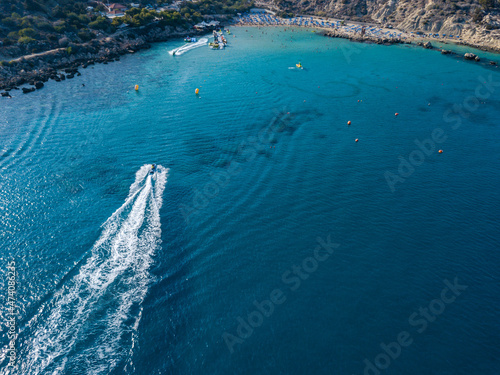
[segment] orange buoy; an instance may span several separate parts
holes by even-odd
[[[440,150],[437,152],[442,153],[443,153],[443,150]]]
[[[355,142],[358,142],[358,139],[355,139]]]
[[[349,125],[351,125],[351,121],[350,120],[346,123]]]
[[[198,95],[199,93],[199,88],[196,88],[195,90],[195,94]]]
[[[135,85],[135,91],[138,91],[139,89],[139,85]]]
[[[395,116],[398,116],[399,114],[400,113],[395,113]]]

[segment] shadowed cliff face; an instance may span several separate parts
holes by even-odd
[[[326,16],[355,21],[372,22],[391,25],[396,28],[411,31],[418,31],[460,35],[472,43],[500,47],[500,0],[467,0],[463,1],[455,0],[264,0],[257,1],[257,5],[266,6],[272,9],[290,11],[296,14],[315,14],[319,16]]]

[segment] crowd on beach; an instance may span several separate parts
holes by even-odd
[[[444,34],[413,32],[406,32],[390,28],[379,27],[372,25],[364,25],[353,23],[349,23],[339,20],[315,18],[316,17],[305,17],[301,16],[290,18],[281,18],[266,12],[261,13],[252,13],[239,15],[236,20],[239,25],[270,26],[312,27],[328,30],[335,30],[336,33],[343,35],[347,38],[353,35],[365,36],[371,39],[379,39],[410,40],[414,38],[451,39],[460,40],[460,36]]]

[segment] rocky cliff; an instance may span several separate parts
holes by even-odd
[[[354,21],[360,21],[385,25],[390,25],[401,30],[452,35],[460,35],[464,41],[480,46],[500,49],[500,0],[471,0],[467,1],[449,0],[260,0],[257,4],[272,9],[300,14],[312,14],[337,18]]]

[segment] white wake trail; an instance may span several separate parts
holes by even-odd
[[[169,54],[172,55],[178,56],[183,54],[193,49],[207,45],[208,41],[208,38],[202,38],[198,41],[193,43],[188,43],[182,46],[169,51]]]
[[[27,342],[26,348],[20,356],[21,373],[39,374],[40,373],[63,374],[66,369],[79,368],[80,372],[90,374],[107,374],[118,364],[123,364],[131,354],[130,349],[134,344],[135,337],[141,314],[141,306],[152,280],[149,270],[153,260],[152,258],[161,241],[160,209],[162,205],[162,195],[167,181],[168,169],[158,166],[154,177],[148,173],[150,166],[144,166],[137,172],[135,182],[131,185],[129,195],[125,202],[103,225],[103,232],[92,248],[90,256],[75,276],[66,281],[49,301],[44,304],[28,324],[29,335],[32,341]]]

